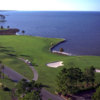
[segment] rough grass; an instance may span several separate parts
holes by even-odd
[[[56,54],[52,54],[49,50],[51,43],[55,44],[61,41],[62,41],[62,39],[46,38],[37,37],[27,36],[0,36],[0,45],[5,47],[7,48],[11,48],[9,49],[15,51],[11,53],[17,55],[17,57],[22,57],[26,59],[29,59],[34,65],[39,74],[39,78],[38,82],[40,82],[45,85],[46,85],[50,87],[46,88],[52,92],[54,92],[56,88],[56,77],[60,70],[64,67],[69,67],[73,66],[74,67],[79,67],[83,70],[88,67],[92,66],[92,65],[97,68],[100,68],[100,57],[98,56],[64,56]],[[18,62],[20,63],[16,62],[15,57],[12,58],[13,62],[10,62],[6,60],[4,60],[4,63],[9,65],[12,68],[16,68],[19,72],[19,70],[23,72],[24,67],[20,65],[21,62],[20,61]],[[57,61],[61,61],[59,60],[64,61],[64,65],[63,67],[55,68],[50,68],[46,66],[47,63]],[[95,75],[97,76],[96,79],[97,79],[96,82],[100,82],[100,74]],[[12,66],[12,64],[17,66],[17,69],[16,67]],[[17,63],[19,64],[17,65],[16,65]],[[30,69],[26,69],[28,70]],[[19,66],[21,67],[18,67]],[[21,68],[22,67],[22,69]]]
[[[5,79],[0,79],[0,84],[1,82],[4,86],[9,88],[10,90],[15,87],[16,83],[12,82],[6,75],[4,78]],[[1,87],[0,89],[0,100],[11,100],[11,91],[4,91]]]
[[[0,90],[0,100],[11,100],[11,96],[9,95],[11,95],[8,91],[4,91]]]
[[[0,30],[8,30],[8,28],[0,28]]]

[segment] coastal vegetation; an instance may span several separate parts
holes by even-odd
[[[32,80],[33,74],[30,68],[22,61],[17,58],[22,58],[27,59],[32,62],[32,64],[35,68],[37,71],[39,75],[38,75],[39,77],[37,82],[39,82],[48,87],[46,89],[53,93],[54,93],[57,88],[57,84],[56,82],[58,73],[64,68],[70,68],[75,67],[73,68],[78,68],[83,72],[87,69],[91,68],[91,66],[93,66],[97,69],[100,69],[100,57],[98,56],[68,56],[57,54],[55,54],[51,53],[49,48],[51,47],[51,43],[52,45],[52,46],[62,41],[63,41],[63,39],[45,38],[40,37],[24,36],[7,36],[3,35],[5,36],[0,36],[0,59],[4,65],[5,65],[20,73],[26,77]],[[51,62],[55,62],[56,61],[63,61],[64,64],[65,65],[57,68],[50,68],[45,65]],[[99,73],[95,73],[95,83],[93,84],[97,84],[100,83],[100,75]]]
[[[0,30],[7,30],[7,28],[5,28],[2,26],[0,26]]]
[[[5,26],[0,26],[0,35],[17,35],[15,34],[21,30],[14,28],[10,28],[10,26],[4,27]]]

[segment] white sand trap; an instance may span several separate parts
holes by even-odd
[[[47,66],[50,67],[56,68],[60,66],[61,66],[65,65],[63,63],[63,61],[60,61],[56,62],[48,63]]]
[[[100,73],[100,70],[98,69],[94,70],[98,73]]]

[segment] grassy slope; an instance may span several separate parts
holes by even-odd
[[[64,67],[68,67],[72,65],[73,65],[77,67],[81,67],[79,68],[83,69],[87,67],[91,67],[89,66],[93,65],[97,68],[100,68],[99,65],[100,67],[100,57],[96,56],[63,56],[55,54],[50,53],[49,51],[50,45],[51,43],[55,44],[61,41],[61,39],[45,38],[36,37],[24,36],[0,36],[0,44],[3,46],[7,47],[11,47],[15,52],[17,56],[24,56],[22,57],[30,59],[33,63],[34,63],[35,67],[37,70],[39,74],[39,80],[37,80],[45,85],[49,85],[50,87],[51,88],[47,88],[52,92],[54,92],[54,91],[56,87],[56,76],[58,73],[63,67],[55,68],[57,69],[53,68],[48,68],[46,65],[47,63],[57,61],[64,61]],[[97,80],[99,83],[100,77],[99,79],[100,75],[98,73],[97,76]],[[11,63],[9,63],[9,66],[13,64]],[[7,61],[3,62],[6,63],[6,62]],[[13,63],[14,65],[14,62]]]
[[[32,70],[28,67],[28,65],[23,62],[24,61],[19,60],[16,54],[16,51],[12,50],[14,49],[10,47],[5,47],[5,45],[2,46],[0,42],[0,61],[2,61],[2,63],[6,66],[11,68],[21,74],[29,79],[32,79],[33,78],[33,74]],[[13,56],[10,54],[15,54]]]

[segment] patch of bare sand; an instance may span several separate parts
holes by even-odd
[[[64,61],[58,61],[56,62],[52,62],[47,64],[48,67],[51,67],[56,68],[64,65],[63,62]]]
[[[98,69],[94,70],[98,73],[100,73],[100,69]]]

